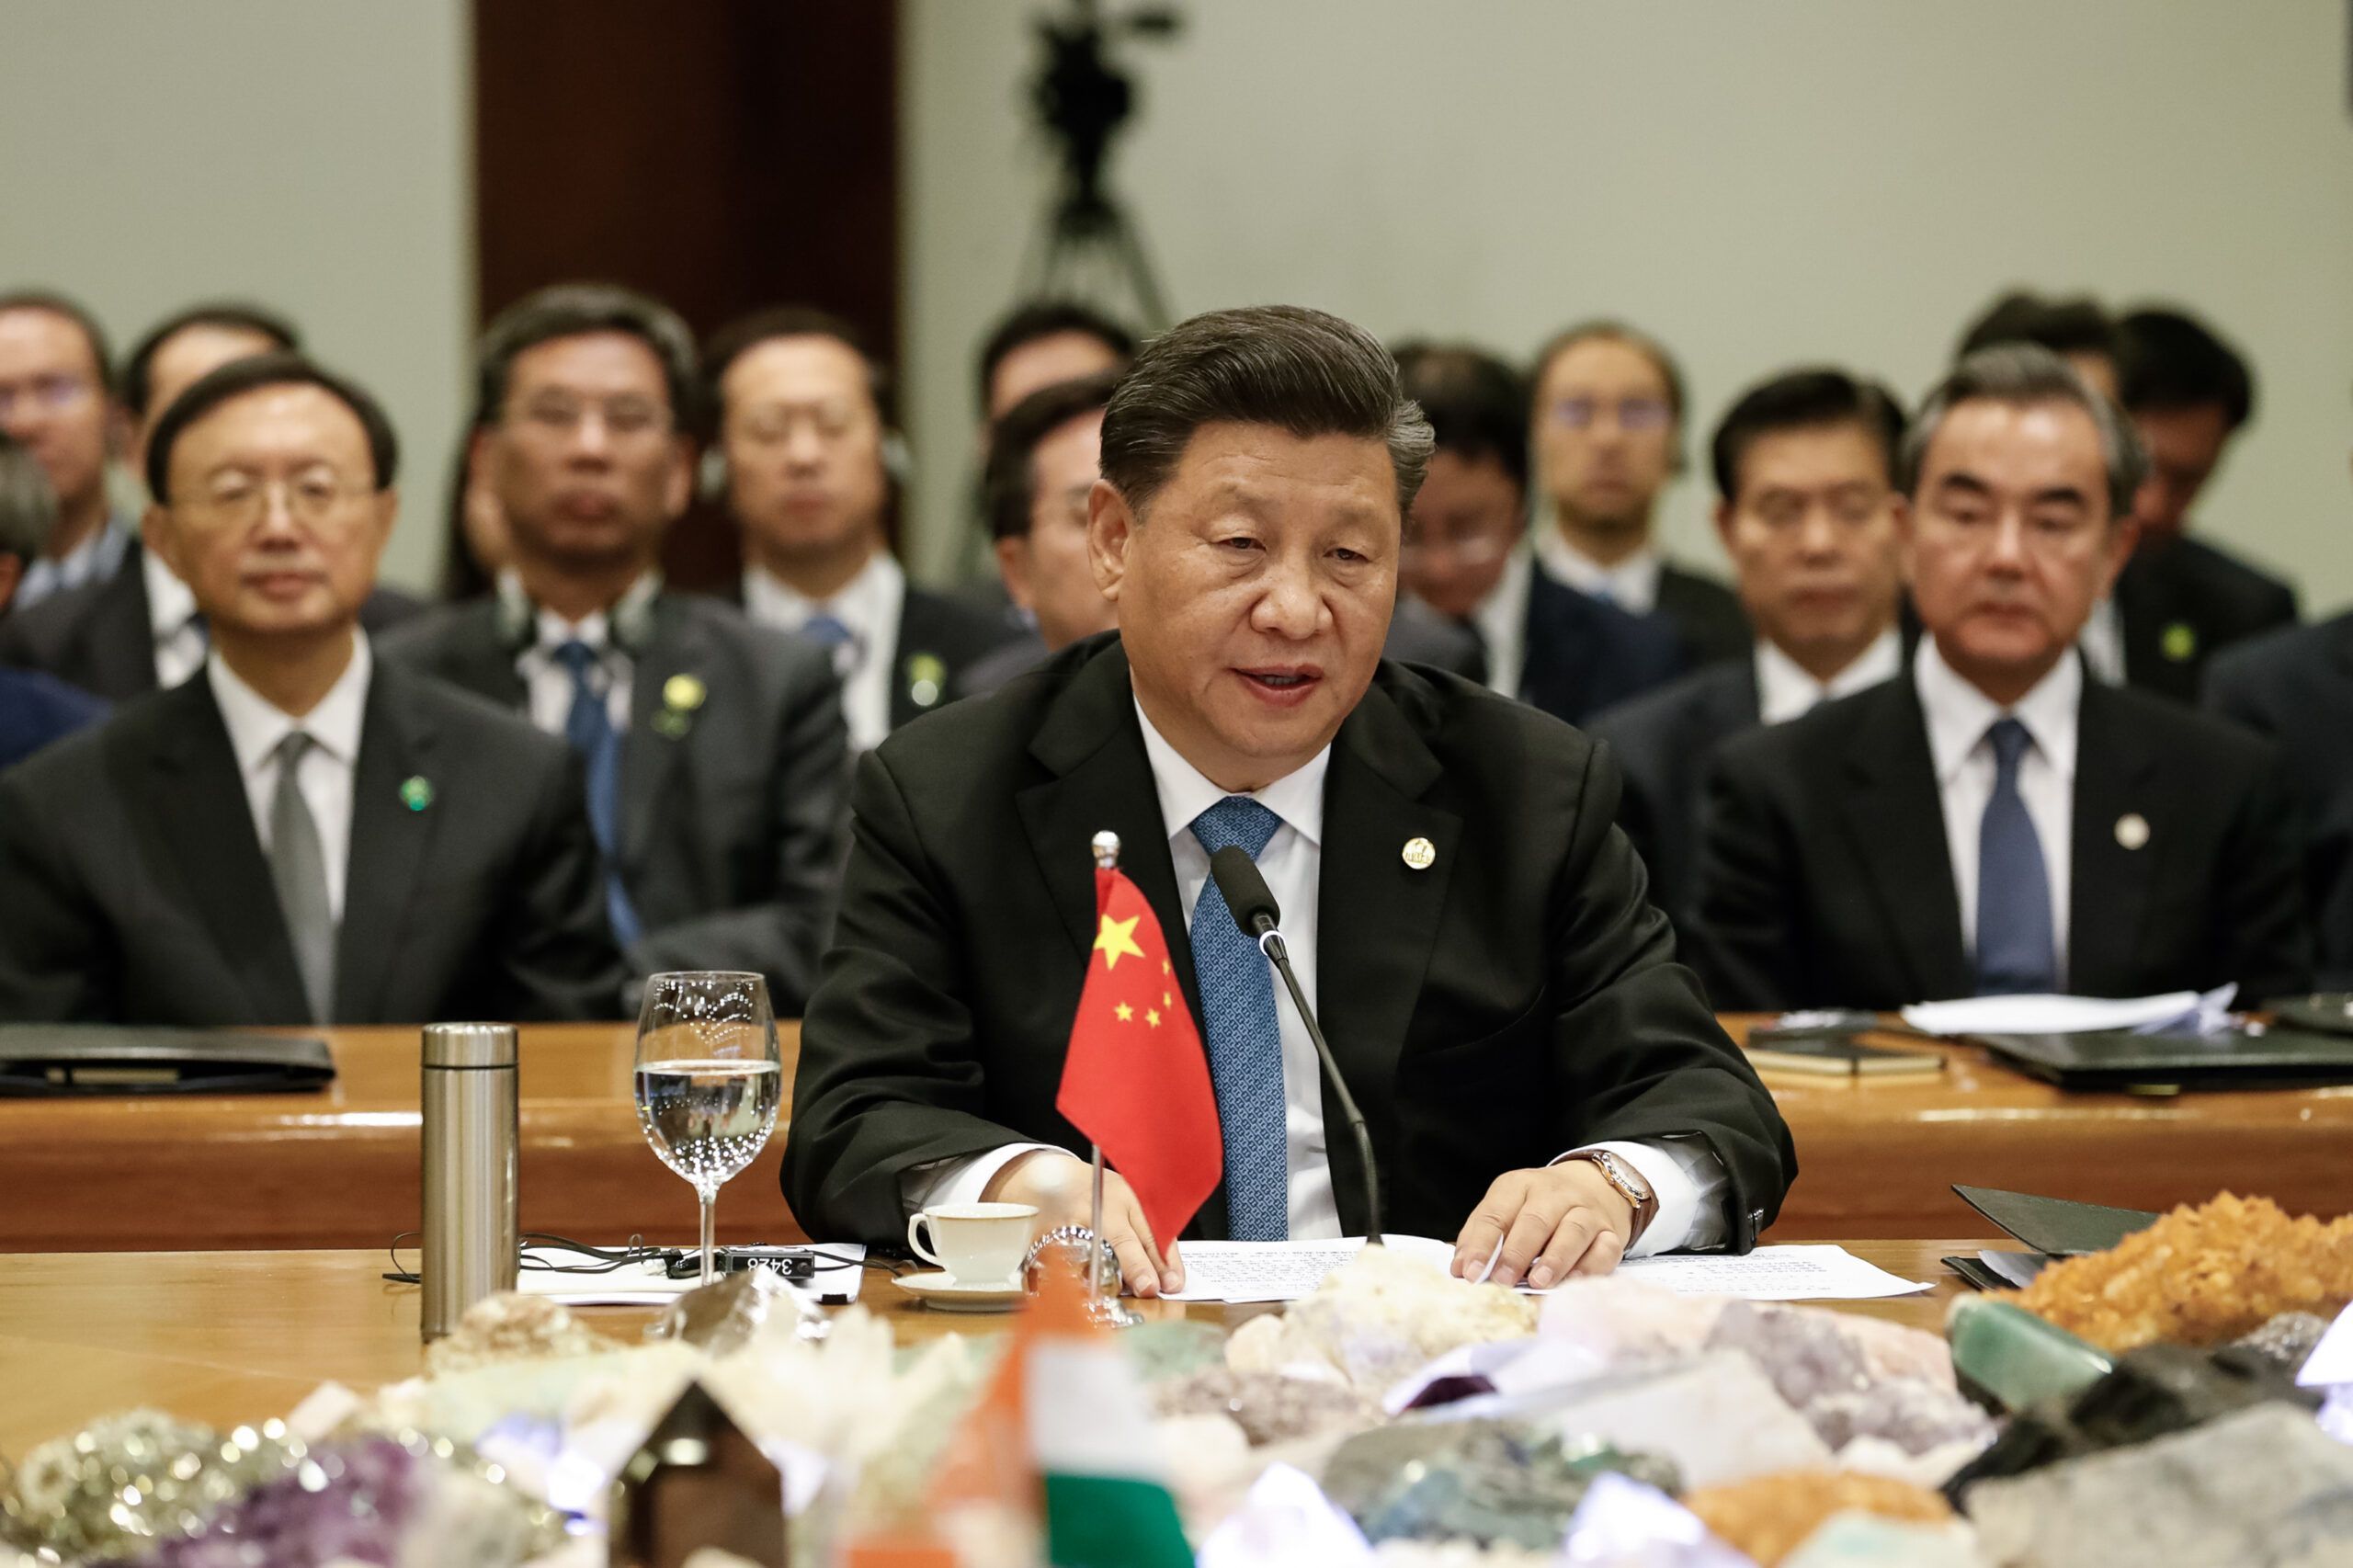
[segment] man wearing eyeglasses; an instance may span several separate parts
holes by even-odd
[[[1539,356],[1534,377],[1531,430],[1544,501],[1535,531],[1536,558],[1559,582],[1638,615],[1658,614],[1675,627],[1693,665],[1747,656],[1752,636],[1736,595],[1722,584],[1665,561],[1654,540],[1654,513],[1660,494],[1682,467],[1681,433],[1686,401],[1681,373],[1661,344],[1620,323],[1595,322],[1570,328],[1555,337]]]
[[[514,559],[495,595],[439,611],[384,640],[386,653],[521,712],[575,748],[585,767],[590,817],[607,862],[609,919],[635,971],[728,968],[766,973],[776,1006],[797,1013],[813,987],[842,850],[848,756],[836,682],[824,653],[801,640],[754,624],[729,604],[666,589],[657,567],[664,537],[689,498],[696,361],[688,328],[667,306],[626,290],[596,283],[549,288],[509,307],[486,330],[480,354],[472,474],[495,498],[507,522]]]
[[[57,518],[45,551],[26,569],[13,604],[18,612],[67,588],[106,581],[120,567],[135,534],[128,519],[111,515],[107,484],[109,460],[124,443],[125,425],[113,393],[108,347],[95,318],[75,302],[58,295],[29,291],[0,296],[0,429],[30,449],[47,474],[57,497]]]
[[[1519,377],[1501,361],[1473,349],[1410,343],[1395,350],[1404,393],[1421,406],[1435,433],[1436,450],[1410,514],[1402,579],[1422,605],[1474,633],[1483,649],[1484,684],[1573,723],[1676,677],[1685,664],[1679,642],[1666,625],[1565,587],[1545,574],[1524,545],[1528,471],[1526,398]]]
[[[575,763],[563,745],[445,687],[376,661],[357,619],[395,517],[396,439],[366,392],[291,355],[234,361],[198,381],[165,414],[149,440],[147,538],[206,611],[212,635],[202,676],[124,707],[107,725],[62,743],[0,778],[0,1017],[203,1027],[413,1023],[440,1018],[575,1019],[614,1016],[621,981]]]

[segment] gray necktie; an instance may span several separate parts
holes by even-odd
[[[315,743],[306,733],[296,729],[275,747],[278,772],[270,812],[270,869],[284,920],[314,1023],[332,1023],[336,926],[329,900],[324,851],[318,825],[297,783],[300,762]]]

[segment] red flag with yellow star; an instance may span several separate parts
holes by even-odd
[[[1170,962],[1166,939],[1145,897],[1122,872],[1097,869],[1098,925],[1057,1100],[1057,1108],[1096,1144],[1137,1195],[1156,1242],[1164,1247],[1179,1235],[1222,1176],[1222,1148],[1216,1103],[1203,1044]]]

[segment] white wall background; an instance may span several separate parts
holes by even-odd
[[[1935,379],[1964,322],[1997,289],[2013,283],[2191,303],[2250,352],[2261,381],[2258,416],[2200,509],[2210,532],[2301,577],[2311,611],[2353,599],[2353,113],[2348,113],[2347,10],[2341,0],[1982,0],[1940,7],[1869,0],[1666,0],[1609,5],[1556,0],[1183,0],[1190,26],[1176,44],[1125,50],[1142,84],[1142,114],[1113,160],[1114,179],[1140,217],[1178,312],[1279,299],[1336,310],[1382,335],[1468,335],[1518,358],[1572,318],[1617,313],[1658,332],[1684,358],[1696,403],[1692,449],[1741,386],[1794,360],[1832,358],[1881,375],[1909,398]],[[990,320],[1011,301],[1023,249],[1051,187],[1044,150],[1028,131],[1023,92],[1035,61],[1028,17],[1047,0],[905,0],[906,294],[911,437],[925,460],[923,563],[937,570],[953,558],[973,418],[970,359]],[[1670,546],[1711,561],[1702,462],[1666,505]]]
[[[263,299],[294,317],[320,358],[354,375],[384,401],[404,441],[404,517],[387,557],[387,577],[422,585],[439,562],[446,459],[460,420],[472,285],[466,0],[208,0],[190,6],[147,0],[0,0],[0,288],[51,286],[85,301],[123,348],[154,320],[188,301],[222,295]]]

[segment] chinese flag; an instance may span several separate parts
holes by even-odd
[[[1095,1143],[1137,1195],[1156,1241],[1164,1247],[1179,1235],[1222,1176],[1222,1148],[1216,1103],[1202,1042],[1169,960],[1166,940],[1145,897],[1118,870],[1097,869],[1098,927],[1070,1042],[1056,1108]]]

